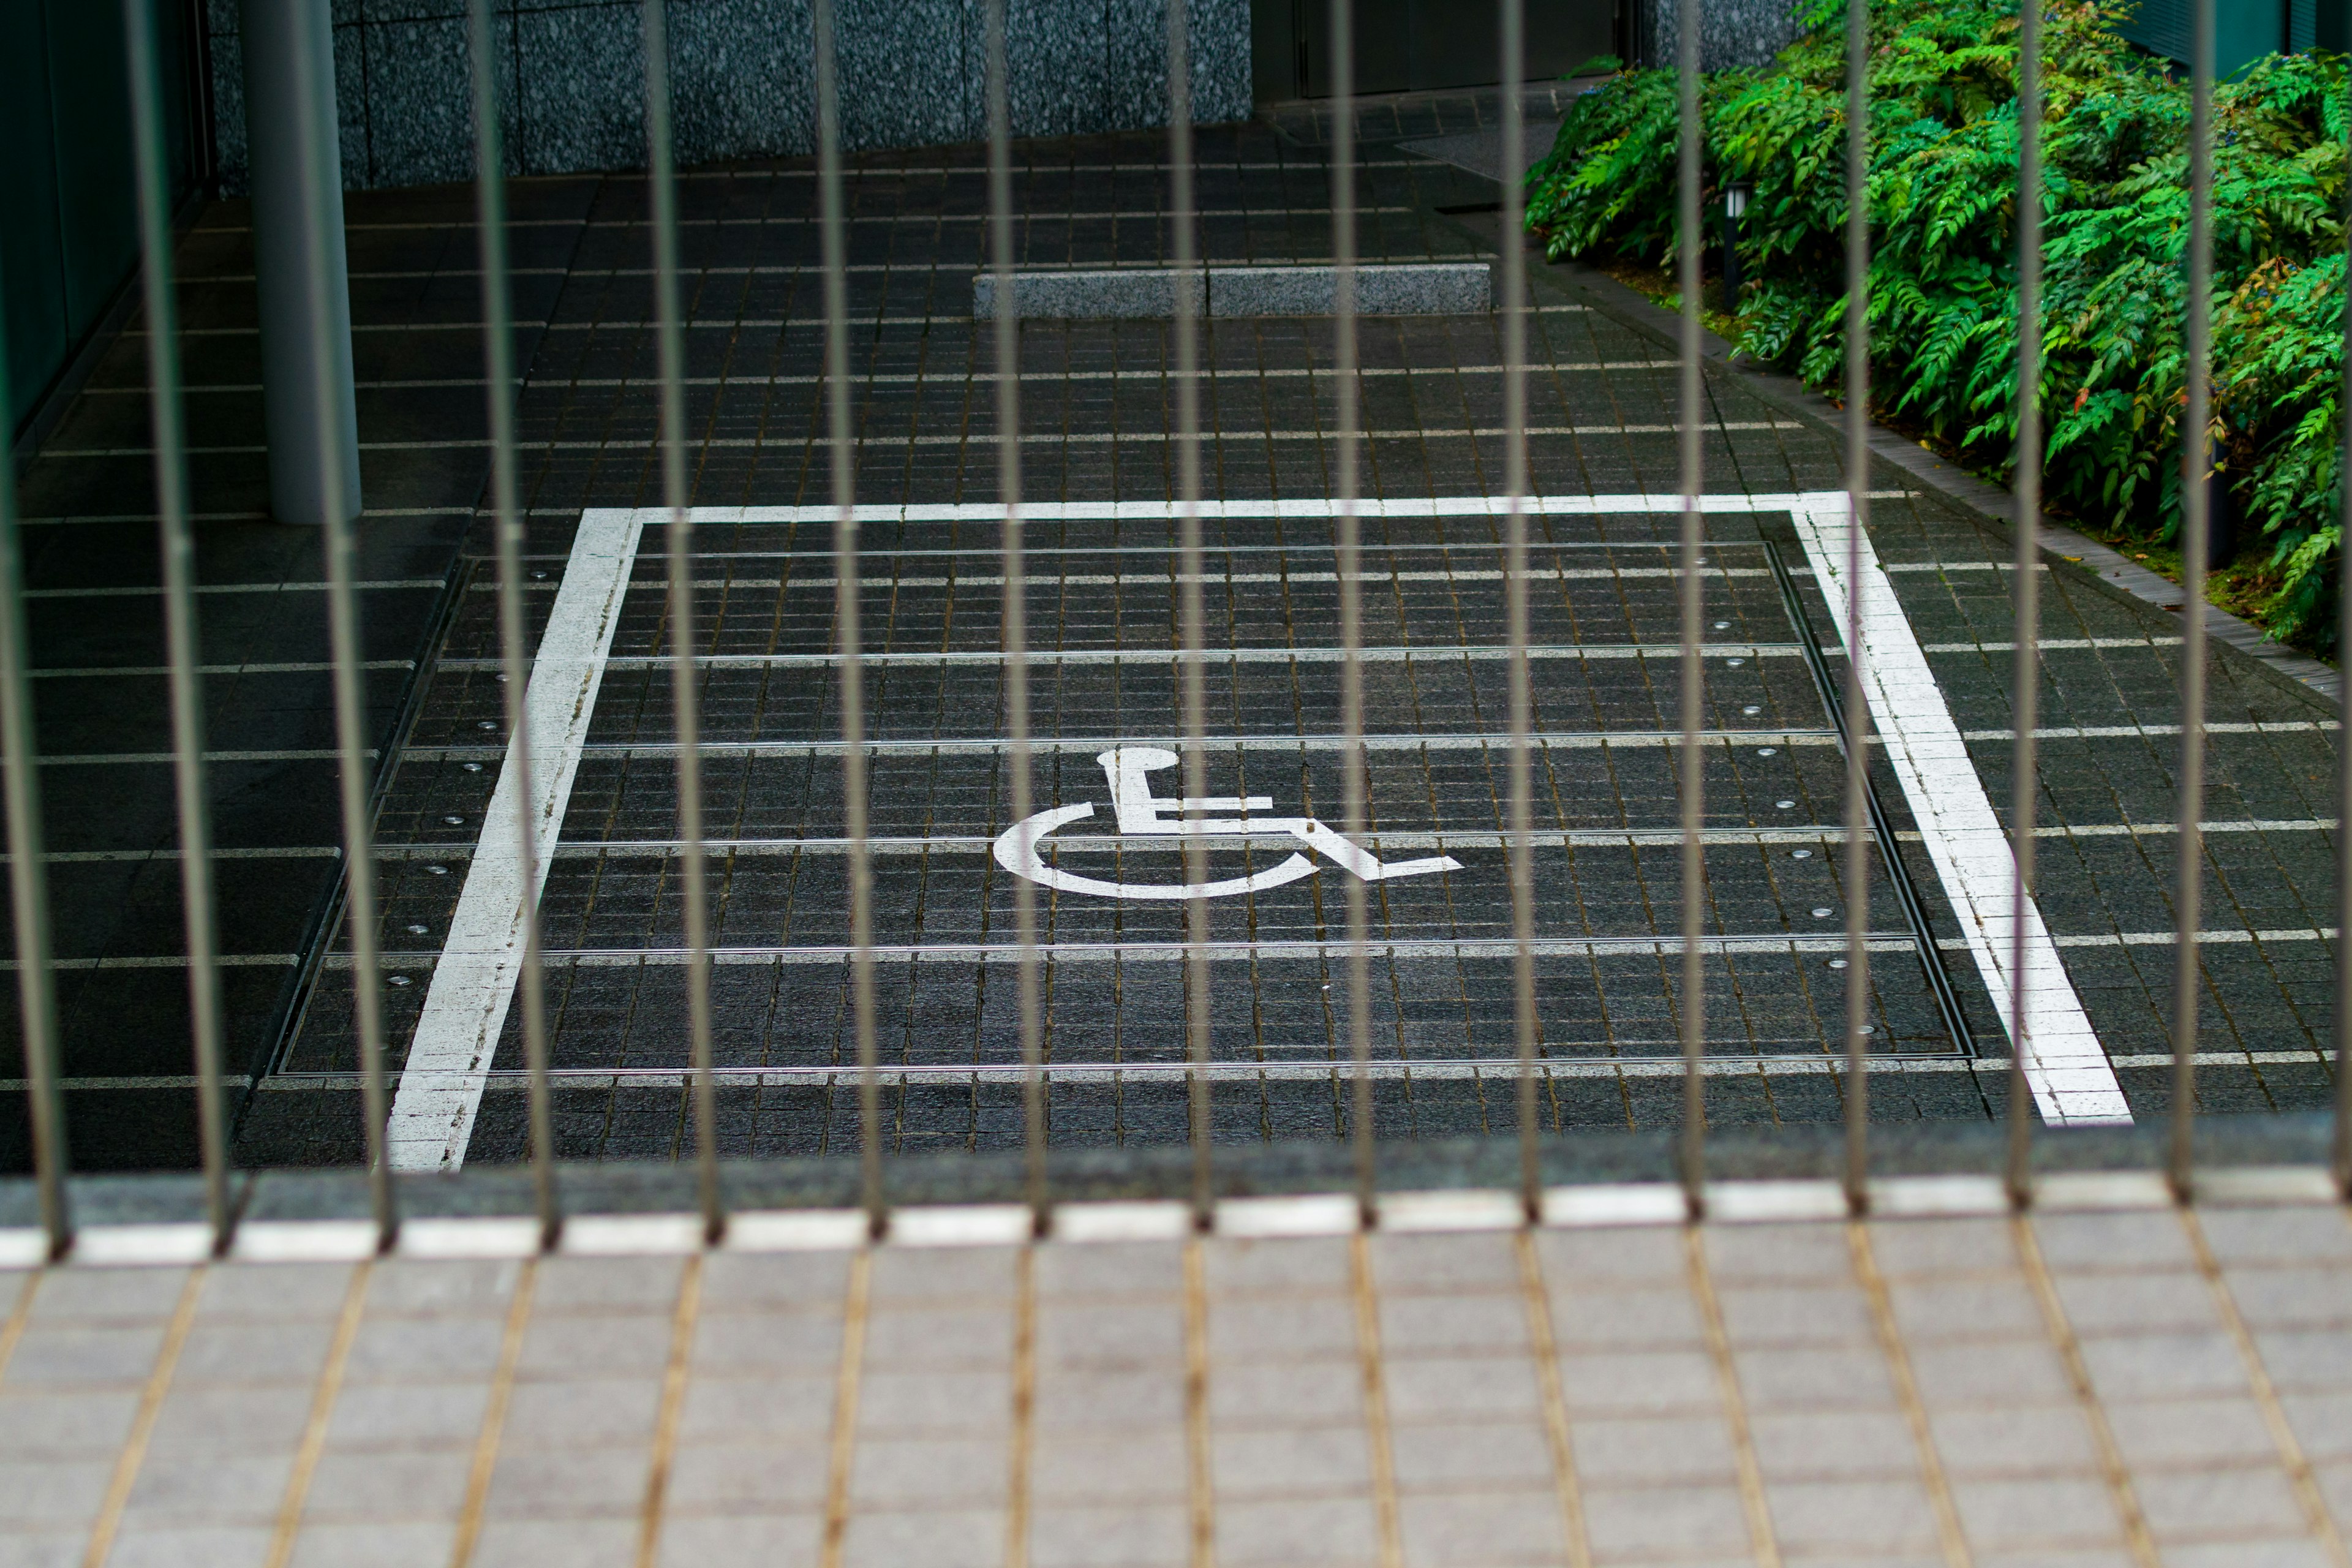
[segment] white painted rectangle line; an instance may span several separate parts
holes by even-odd
[[[519,841],[520,803],[511,742],[469,862],[467,877],[402,1072],[390,1119],[389,1156],[394,1170],[452,1171],[463,1163],[485,1081],[520,972],[524,916],[536,908],[576,773],[646,514],[633,510],[584,511],[533,666],[525,700],[534,767],[532,811],[541,852],[532,886],[524,887]]]
[[[2013,937],[2014,874],[2009,842],[1916,636],[1864,531],[1857,539],[1843,492],[1807,495],[1790,512],[1845,647],[1856,647],[1844,574],[1850,547],[1859,554],[1864,628],[1864,684],[1871,717],[1906,796],[1971,954],[2011,1041],[2024,1052],[2026,1073],[2044,1120],[2060,1124],[2130,1122],[2126,1098],[2033,900],[2025,900],[2026,1016],[2021,1043],[2009,970]]]

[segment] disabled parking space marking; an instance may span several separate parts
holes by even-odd
[[[1153,795],[1149,774],[1178,765],[1179,753],[1156,747],[1130,746],[1109,749],[1097,755],[1109,784],[1119,838],[1178,838],[1259,834],[1287,834],[1360,879],[1371,881],[1460,869],[1463,864],[1449,855],[1385,864],[1317,819],[1247,816],[1274,809],[1271,796],[1163,798]],[[1166,900],[1228,897],[1276,887],[1313,874],[1315,863],[1297,851],[1275,867],[1240,878],[1201,883],[1129,883],[1100,880],[1053,868],[1038,853],[1037,844],[1058,828],[1094,816],[1094,804],[1083,802],[1034,814],[1004,831],[992,844],[993,858],[1009,871],[1058,890],[1117,899]],[[1216,813],[1242,814],[1221,818]]]
[[[523,886],[511,769],[503,767],[401,1077],[393,1113],[394,1168],[452,1170],[462,1163],[520,971],[523,911],[537,907],[581,760],[607,751],[586,739],[645,525],[667,515],[652,509],[584,511],[527,690],[541,856],[533,886]],[[2006,840],[1923,651],[1866,538],[1863,540],[1869,706],[2001,1022],[2018,1038],[2006,975],[2012,880]],[[1163,849],[1195,837],[1281,835],[1352,875],[1372,881],[1461,868],[1450,855],[1387,863],[1314,817],[1273,817],[1271,797],[1158,798],[1145,775],[1175,763],[1174,752],[1118,735],[1083,743],[1105,767],[1120,841]],[[2122,1092],[2038,912],[2027,902],[2027,1072],[2044,1118],[2063,1122],[2129,1121]],[[999,864],[1049,887],[1125,900],[1233,897],[1312,875],[1317,862],[1299,850],[1269,870],[1223,882],[1130,884],[1084,878],[1045,864],[1039,841],[1096,812],[1088,802],[1039,813],[989,842]],[[1849,531],[1843,491],[1702,497],[1709,515],[1790,514],[1843,637],[1853,643],[1839,581]],[[1675,515],[1683,502],[1672,493],[1528,497],[1528,510],[1559,516]],[[1358,510],[1366,519],[1502,518],[1508,505],[1503,497],[1367,500]],[[1043,504],[1024,509],[1031,521],[1173,521],[1182,514],[1177,502]],[[859,506],[858,520],[907,524],[1002,521],[1003,509],[984,504]],[[1330,499],[1204,503],[1204,520],[1331,519],[1340,505]],[[704,525],[831,522],[831,507],[693,508],[692,521]],[[1671,745],[1672,734],[1630,731],[1585,737],[1530,736],[1531,744]],[[1223,737],[1219,747],[1308,749],[1339,743],[1332,738]],[[840,742],[718,743],[712,753],[836,751]],[[1373,742],[1424,748],[1504,743],[1506,737],[1409,736]],[[923,752],[1001,749],[1003,741],[972,738],[888,743]],[[1829,731],[1776,732],[1787,742],[1834,743]],[[1477,658],[1490,649],[1433,647],[1412,653]],[[654,953],[615,950],[604,962],[653,960]],[[1762,939],[1795,952],[1822,938]],[[1036,743],[1048,752],[1082,749],[1050,736]],[[629,746],[629,753],[667,753],[669,747]]]

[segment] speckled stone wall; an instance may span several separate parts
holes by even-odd
[[[1801,30],[1794,18],[1795,6],[1790,0],[1700,0],[1702,68],[1712,70],[1762,65],[1795,38]],[[1675,61],[1679,47],[1678,5],[1675,0],[1640,0],[1643,24],[1638,34],[1648,48],[1643,63],[1668,67]]]
[[[468,179],[472,160],[464,0],[332,0],[345,186],[361,190]],[[505,138],[509,172],[530,175],[635,166],[643,163],[641,6],[633,0],[526,8],[497,0]],[[814,151],[814,65],[809,0],[668,0],[677,156],[687,165],[746,156],[804,154]],[[855,150],[974,141],[984,135],[982,0],[838,0],[845,142]],[[1008,22],[1015,134],[1045,136],[1164,124],[1166,0],[1013,0]],[[1250,115],[1249,0],[1188,0],[1194,118],[1205,124]],[[209,42],[224,189],[241,191],[247,164],[236,0],[210,0]]]

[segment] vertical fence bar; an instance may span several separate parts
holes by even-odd
[[[1868,944],[1872,841],[1868,813],[1868,754],[1871,726],[1864,680],[1868,645],[1862,564],[1869,512],[1869,302],[1870,233],[1869,177],[1869,11],[1867,0],[1847,0],[1845,412],[1849,527],[1845,574],[1851,640],[1844,674],[1845,769],[1843,797],[1845,910],[1847,1095],[1845,1108],[1845,1193],[1851,1211],[1862,1215],[1868,1205],[1869,1026],[1871,992]]]
[[[155,476],[184,931],[196,1086],[197,1129],[207,1213],[215,1254],[226,1253],[231,1236],[226,1121],[222,1106],[222,1024],[210,818],[204,763],[205,741],[184,415],[178,360],[175,283],[167,200],[161,85],[152,8],[148,0],[123,0],[142,259],[143,302],[149,331],[151,441]]]
[[[2352,678],[2340,668],[2346,637],[2352,632],[2352,286],[2346,290],[2344,382],[2338,405],[2347,412],[2340,418],[2339,492],[2342,509],[2338,563],[2339,701],[2343,709],[2339,729],[2337,795],[2336,979],[2334,1007],[2336,1097],[2332,1162],[2338,1188],[2352,1202]],[[2347,278],[2352,280],[2352,193],[2347,193]],[[2352,155],[2352,126],[2347,126],[2347,155]]]
[[[1531,1223],[1540,1219],[1541,1182],[1538,1125],[1537,1058],[1538,1037],[1535,994],[1532,846],[1532,684],[1528,656],[1528,476],[1525,368],[1526,251],[1524,230],[1525,116],[1521,81],[1524,49],[1524,0],[1501,0],[1499,23],[1501,64],[1500,361],[1505,431],[1506,588],[1509,726],[1507,795],[1519,1173],[1522,1205]]]
[[[381,968],[372,825],[367,715],[361,670],[361,640],[356,587],[356,521],[337,506],[327,508],[323,549],[327,569],[332,690],[339,758],[339,799],[346,857],[345,905],[352,963],[353,996],[372,1205],[380,1247],[388,1251],[397,1237],[398,1218],[387,1145],[390,1097],[385,1077]],[[331,334],[327,289],[309,289],[311,389],[319,423],[316,438],[321,495],[344,494],[343,449],[336,429],[338,370],[328,351]],[[326,39],[316,36],[327,7],[321,4],[293,6],[296,97],[310,104],[325,87],[312,79],[320,60],[331,58]],[[299,150],[303,189],[314,190],[341,178],[341,170],[322,167],[323,151],[315,139],[304,136]],[[322,279],[330,275],[331,237],[314,223],[305,236],[310,275]]]
[[[2199,929],[2200,924],[2206,686],[2204,636],[2209,519],[2209,455],[2211,259],[2212,110],[2215,50],[2215,0],[2192,0],[2193,33],[2190,205],[2185,343],[2186,398],[2182,430],[2183,463],[2181,717],[2177,870],[2172,1100],[2168,1165],[2172,1187],[2183,1202],[2192,1197],[2195,1070],[2200,994]]]
[[[58,1079],[58,1043],[41,805],[28,676],[28,651],[13,456],[0,452],[0,789],[5,804],[25,1072],[40,1217],[51,1258],[62,1258],[71,1246],[72,1224],[65,1177],[68,1155]],[[14,409],[7,374],[5,322],[0,322],[0,412]]]
[[[1369,760],[1363,740],[1365,695],[1361,662],[1360,388],[1356,283],[1358,245],[1353,64],[1354,0],[1330,0],[1331,213],[1334,258],[1335,551],[1342,655],[1340,674],[1343,832],[1359,843],[1369,829]],[[1377,1218],[1376,1110],[1370,1065],[1369,890],[1363,878],[1344,878],[1348,939],[1345,999],[1352,1075],[1351,1125],[1360,1216],[1368,1228]]]
[[[1680,318],[1679,366],[1679,484],[1681,495],[1679,566],[1679,672],[1681,1026],[1685,1075],[1679,1157],[1686,1204],[1694,1219],[1704,1215],[1706,1110],[1704,963],[1700,950],[1706,901],[1705,868],[1701,835],[1704,817],[1704,759],[1701,750],[1704,686],[1700,655],[1703,605],[1704,515],[1701,509],[1705,396],[1700,367],[1702,265],[1701,200],[1703,153],[1699,89],[1701,21],[1698,0],[1678,0],[1678,205]]]
[[[555,1247],[562,1217],[556,1184],[539,911],[540,855],[528,694],[530,668],[520,582],[523,528],[518,496],[514,406],[517,392],[499,119],[490,0],[468,0],[471,102],[475,131],[477,216],[484,306],[487,409],[492,447],[491,497],[494,520],[503,700],[517,810],[522,959],[519,983],[528,1089],[529,1132],[536,1207],[543,1249]]]
[[[2015,399],[2014,492],[2017,509],[2012,584],[2016,646],[2013,662],[2011,842],[2014,877],[2010,915],[2010,999],[2011,1060],[2008,1077],[2005,1184],[2011,1204],[2021,1210],[2032,1201],[2031,1162],[2035,1112],[2026,1068],[2033,1047],[2028,1026],[2027,924],[2035,866],[2035,826],[2038,810],[2039,615],[2039,528],[2044,458],[2041,395],[2042,334],[2041,326],[2042,205],[2042,0],[2021,0],[2020,171],[2016,214],[2019,342]]]
[[[644,0],[643,36],[660,416],[659,426],[662,496],[668,521],[666,533],[667,608],[672,633],[671,691],[677,752],[678,827],[698,1198],[707,1240],[716,1243],[724,1234],[727,1215],[718,1171],[716,1093],[713,1069],[708,893],[700,782],[698,640],[695,626],[685,445],[684,371],[676,180],[674,175],[665,0]]]
[[[872,942],[872,898],[859,611],[859,550],[855,505],[855,449],[851,418],[847,324],[846,237],[840,142],[836,21],[833,0],[813,0],[818,112],[819,193],[825,312],[825,387],[831,498],[835,516],[834,540],[842,718],[844,811],[850,934],[853,1022],[859,1074],[861,1198],[872,1236],[886,1234],[888,1217],[882,1167],[882,1121],[877,1069]]]
[[[994,353],[999,489],[1004,516],[1002,548],[1003,578],[1002,642],[1010,739],[1010,821],[1025,822],[1034,810],[1020,428],[1020,320],[1013,277],[1015,244],[1011,172],[1007,0],[987,0],[986,17],[991,262],[995,287]],[[1046,1160],[1049,1129],[1043,1069],[1044,1037],[1035,885],[1024,876],[1009,878],[1014,902],[1018,1020],[1024,1072],[1024,1182],[1035,1235],[1047,1235],[1050,1217]]]
[[[1174,276],[1172,324],[1180,561],[1178,602],[1182,647],[1181,693],[1184,793],[1192,799],[1206,797],[1204,624],[1199,386],[1200,319],[1205,301],[1205,280],[1199,265],[1194,223],[1193,144],[1189,82],[1188,0],[1166,0],[1171,256]],[[1195,1224],[1204,1231],[1212,1224],[1213,1197],[1209,953],[1210,906],[1205,897],[1186,900],[1185,996],[1190,1076],[1189,1108],[1193,1156],[1192,1198]],[[1183,841],[1185,879],[1195,886],[1207,881],[1206,846],[1201,835],[1188,832]]]

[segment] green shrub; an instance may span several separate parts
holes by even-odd
[[[2112,31],[2125,8],[2095,0],[2052,0],[2046,19],[2044,409],[2049,499],[2102,531],[2160,541],[2179,527],[2189,93]],[[2282,634],[2331,647],[2333,582],[2339,552],[2338,446],[2344,326],[2345,61],[2309,54],[2261,60],[2217,90],[2215,232],[2215,427],[2218,458],[2250,517],[2261,524],[2281,584],[2272,618]],[[1880,0],[1871,20],[1871,340],[1874,402],[1964,450],[1980,468],[2006,472],[2015,434],[2016,0]],[[1742,225],[1741,346],[1748,355],[1831,389],[1843,371],[1844,5],[1809,5],[1810,31],[1769,68],[1710,75],[1701,94],[1708,185],[1745,181],[1753,191]],[[1667,71],[1627,71],[1573,106],[1549,157],[1529,174],[1528,222],[1556,258],[1598,247],[1664,263],[1676,243],[1675,78]]]

